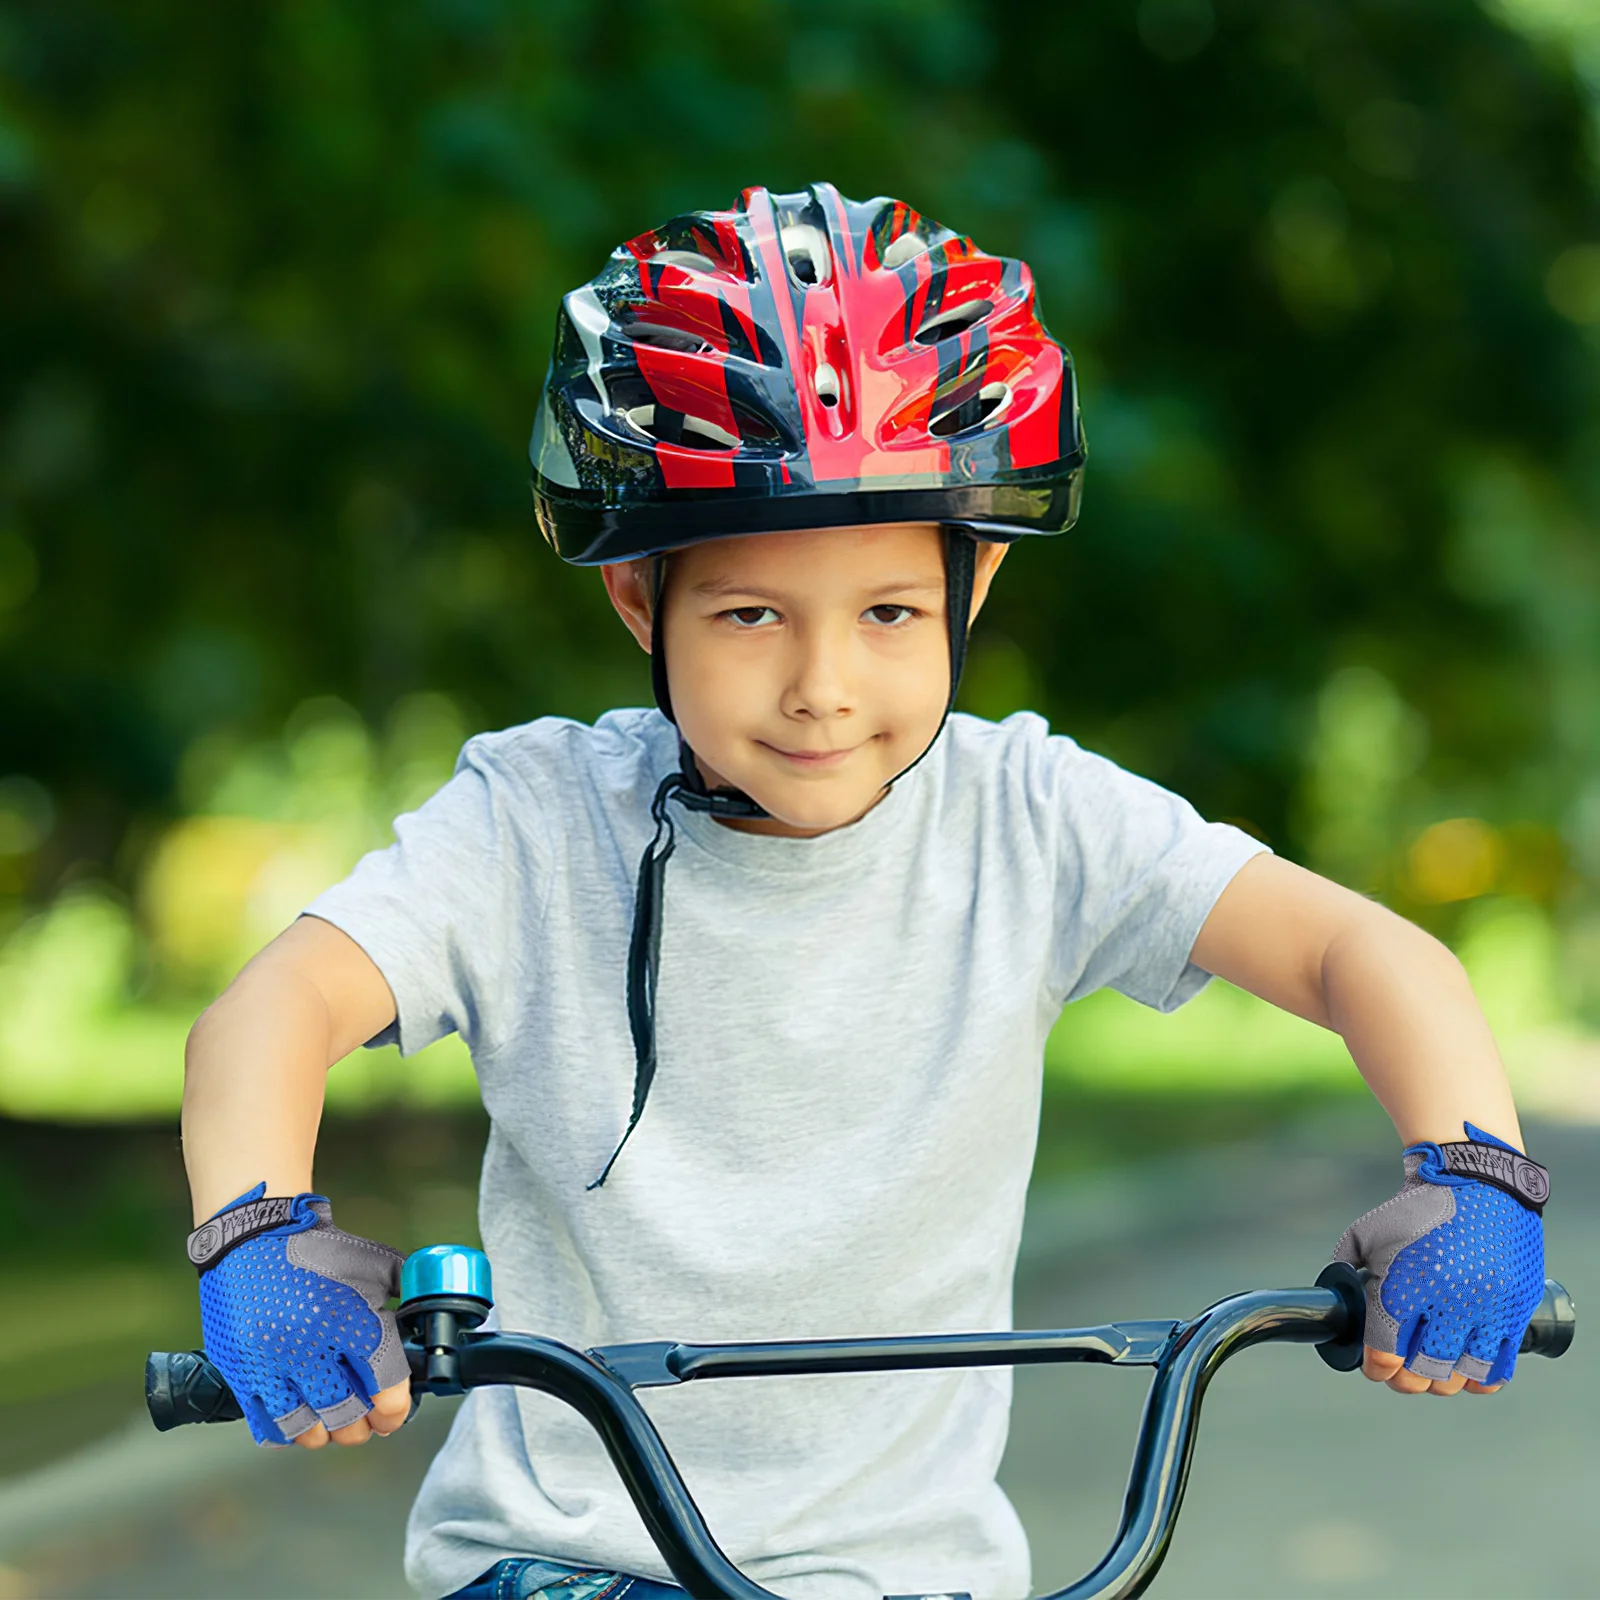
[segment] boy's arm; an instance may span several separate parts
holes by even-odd
[[[187,1041],[182,1119],[184,1153],[196,1225],[262,1180],[269,1194],[296,1194],[312,1189],[312,1163],[328,1068],[395,1020],[396,1005],[385,979],[359,945],[329,923],[304,916],[255,956],[195,1024]]]
[[[1221,895],[1196,940],[1192,958],[1200,968],[1341,1035],[1364,1078],[1393,1121],[1403,1143],[1459,1141],[1466,1120],[1522,1148],[1519,1123],[1497,1046],[1460,962],[1440,941],[1376,903],[1275,856],[1260,855],[1245,865]]]
[[[1499,1052],[1461,964],[1437,939],[1379,905],[1279,858],[1262,855],[1246,864],[1222,893],[1196,940],[1192,958],[1199,967],[1343,1036],[1362,1075],[1393,1121],[1404,1144],[1460,1142],[1467,1122],[1522,1150],[1521,1130]],[[1431,1380],[1405,1368],[1403,1356],[1368,1346],[1364,1366],[1366,1375],[1402,1392],[1490,1392],[1494,1387],[1454,1376]]]
[[[311,1191],[313,1157],[329,1067],[394,1022],[397,1007],[386,980],[360,946],[330,923],[304,916],[255,956],[194,1025],[187,1042],[182,1120],[184,1153],[197,1225],[263,1181],[267,1195],[296,1195]],[[371,1412],[332,1433],[339,1444],[361,1443],[373,1432],[390,1433],[406,1420],[410,1387],[402,1382],[378,1393]],[[327,1442],[330,1434],[320,1422],[294,1441],[313,1449]]]

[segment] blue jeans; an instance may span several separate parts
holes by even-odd
[[[591,1569],[582,1569],[534,1558],[505,1558],[466,1586],[448,1596],[445,1600],[625,1600],[682,1600],[683,1591],[676,1586],[644,1578]]]
[[[576,1568],[535,1558],[506,1558],[444,1600],[625,1600],[673,1600],[684,1592],[674,1585],[619,1573]],[[967,1592],[949,1592],[936,1595],[892,1596],[886,1600],[972,1600]]]

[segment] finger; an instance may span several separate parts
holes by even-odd
[[[372,1431],[381,1435],[393,1433],[408,1420],[411,1402],[410,1383],[403,1381],[381,1391],[374,1397],[373,1406],[368,1418]]]
[[[333,1430],[331,1436],[334,1443],[343,1447],[350,1447],[365,1443],[371,1437],[372,1431],[367,1415],[363,1415],[351,1422]]]
[[[1468,1379],[1465,1385],[1466,1392],[1479,1395],[1486,1395],[1495,1393],[1504,1386],[1499,1383],[1491,1385],[1485,1385],[1474,1380]]]
[[[1364,1376],[1375,1382],[1386,1382],[1403,1367],[1403,1359],[1398,1353],[1382,1351],[1368,1345],[1364,1350],[1362,1369]]]
[[[329,1442],[329,1433],[322,1423],[318,1422],[311,1428],[297,1436],[293,1441],[295,1445],[312,1450],[320,1449]]]
[[[1458,1363],[1462,1360],[1464,1339],[1461,1328],[1442,1316],[1419,1316],[1415,1321],[1402,1327],[1397,1339],[1398,1344],[1411,1352],[1406,1364],[1407,1372],[1423,1380],[1421,1384],[1407,1387],[1406,1392],[1430,1392],[1449,1395],[1461,1388],[1460,1379],[1466,1375],[1457,1372]]]
[[[1402,1367],[1387,1380],[1387,1386],[1398,1393],[1410,1395],[1425,1393],[1430,1389],[1432,1380]]]

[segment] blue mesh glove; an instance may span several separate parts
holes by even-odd
[[[1373,1349],[1403,1355],[1408,1370],[1434,1381],[1459,1373],[1486,1385],[1511,1378],[1522,1337],[1544,1289],[1542,1209],[1549,1192],[1549,1173],[1508,1144],[1467,1123],[1467,1141],[1447,1144],[1419,1143],[1404,1151],[1405,1182],[1397,1196],[1357,1220],[1339,1241],[1334,1258],[1368,1270],[1366,1344]]]
[[[204,1351],[226,1378],[258,1444],[285,1445],[321,1421],[332,1431],[366,1414],[376,1393],[408,1378],[409,1370],[392,1312],[382,1308],[398,1288],[402,1255],[382,1245],[347,1234],[332,1226],[330,1202],[316,1194],[264,1198],[264,1185],[257,1185],[190,1234],[187,1254],[199,1271]]]

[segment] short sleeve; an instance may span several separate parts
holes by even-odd
[[[1058,836],[1059,896],[1052,979],[1063,1004],[1107,986],[1157,1010],[1172,1011],[1202,989],[1211,976],[1190,960],[1195,939],[1222,891],[1246,862],[1268,847],[1233,826],[1206,822],[1185,799],[1057,735],[1044,742]]]
[[[541,853],[528,830],[516,827],[517,774],[501,765],[492,740],[477,739],[464,746],[454,776],[419,809],[395,819],[395,843],[362,858],[350,876],[318,897],[304,912],[333,924],[359,944],[383,975],[396,1000],[397,1021],[368,1044],[396,1043],[407,1056],[454,1031],[477,1049],[485,1029],[484,998],[501,992],[504,965],[515,958],[515,939],[543,880]]]

